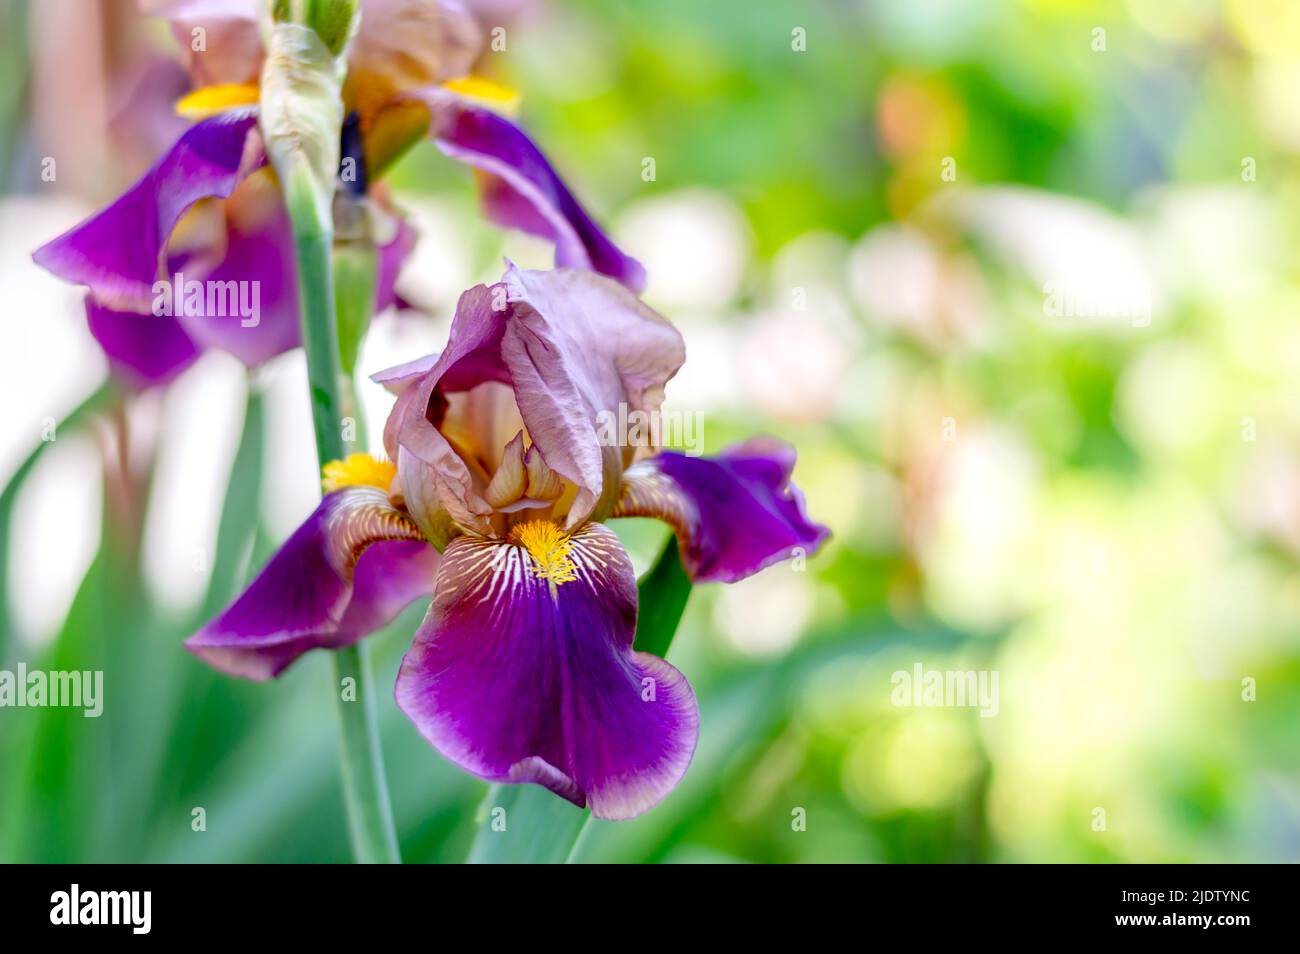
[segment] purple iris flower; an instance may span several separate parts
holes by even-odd
[[[816,551],[829,532],[810,520],[791,478],[795,451],[774,439],[753,439],[714,458],[697,458],[603,435],[599,422],[621,412],[654,415],[686,354],[678,331],[623,286],[588,270],[523,271],[511,266],[499,284],[471,288],[460,300],[444,351],[375,376],[398,396],[383,436],[391,464],[359,455],[326,467],[324,501],[236,602],[189,640],[186,646],[219,669],[254,678],[272,677],[309,648],[344,646],[390,619],[407,602],[432,593],[433,601],[396,679],[397,703],[439,753],[490,782],[535,782],[604,818],[629,818],[657,804],[683,777],[697,743],[699,710],[686,677],[662,659],[633,649],[638,593],[631,561],[605,520],[626,516],[660,517],[675,530],[686,572],[696,581],[736,581],[789,556]]]
[[[141,387],[169,381],[208,347],[223,348],[253,367],[299,344],[297,287],[288,217],[258,131],[257,80],[263,55],[254,0],[141,0],[145,10],[168,18],[182,44],[196,90],[177,107],[198,118],[139,181],[108,207],[37,250],[35,261],[64,280],[86,285],[89,327],[120,376]],[[555,243],[558,264],[601,271],[639,291],[645,279],[640,264],[620,251],[584,211],[539,150],[519,127],[456,91],[455,79],[465,76],[482,43],[480,27],[452,0],[362,0],[360,25],[349,50],[343,99],[360,132],[360,181],[374,181],[403,149],[422,136],[430,135],[444,152],[480,173],[485,211],[494,221],[547,237]],[[156,284],[160,279],[182,286],[195,282],[225,294],[257,289],[257,313],[190,306],[167,310]],[[379,261],[375,311],[393,304],[395,279],[416,238],[412,229],[393,213],[385,239],[377,242]],[[383,187],[371,190],[375,208],[385,211]],[[174,297],[185,305],[183,286]]]

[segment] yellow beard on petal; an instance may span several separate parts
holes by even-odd
[[[511,116],[517,113],[521,95],[514,89],[483,76],[471,75],[443,82],[441,87],[487,107]]]
[[[221,84],[201,88],[193,91],[177,101],[174,108],[177,114],[188,119],[196,120],[210,117],[237,107],[257,104],[259,100],[259,87],[255,84]]]
[[[525,548],[534,561],[534,573],[539,577],[548,581],[553,587],[575,580],[577,576],[576,566],[570,556],[571,537],[550,520],[534,520],[516,525],[511,531],[510,541]]]
[[[366,453],[351,454],[343,460],[330,461],[322,469],[322,485],[324,492],[328,493],[347,486],[372,486],[388,492],[396,470],[395,466],[391,461],[377,459]]]

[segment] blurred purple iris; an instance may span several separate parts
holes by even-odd
[[[620,411],[658,413],[667,383],[685,360],[678,331],[620,284],[587,270],[523,271],[511,267],[498,285],[472,287],[459,301],[447,346],[441,353],[375,376],[399,396],[383,435],[391,464],[359,455],[325,469],[327,496],[238,600],[187,642],[188,648],[219,669],[253,678],[273,677],[309,648],[343,646],[374,630],[419,596],[435,596],[397,678],[396,701],[434,748],[466,770],[494,782],[535,782],[604,818],[628,818],[651,808],[673,788],[687,769],[698,736],[698,709],[687,679],[665,660],[633,650],[638,593],[631,562],[606,518],[656,516],[674,528],[686,571],[696,581],[736,581],[789,556],[816,551],[829,532],[807,518],[801,494],[790,482],[795,452],[775,440],[755,439],[709,459],[659,451],[642,441],[604,441],[596,422]]]
[[[297,289],[288,216],[259,137],[256,83],[263,54],[253,0],[141,0],[145,11],[168,17],[184,50],[195,93],[184,101],[189,115],[200,116],[139,181],[107,208],[37,250],[35,261],[64,280],[86,285],[88,325],[119,376],[141,387],[169,381],[208,347],[222,348],[253,367],[299,344]],[[466,75],[483,42],[479,27],[459,5],[448,0],[362,0],[360,28],[350,48],[344,98],[359,133],[360,147],[343,156],[359,164],[354,181],[366,182],[383,227],[375,240],[379,261],[374,307],[377,312],[395,303],[395,279],[416,238],[413,231],[388,206],[374,183],[402,149],[429,134],[445,153],[479,170],[486,213],[496,222],[546,237],[555,242],[557,264],[601,271],[638,290],[645,279],[639,263],[620,252],[587,215],[535,145],[516,125],[443,85]],[[199,302],[160,314],[159,282],[201,283],[205,289],[257,292],[257,315],[210,308]]]

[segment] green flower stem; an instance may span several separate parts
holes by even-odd
[[[320,466],[345,455],[347,448],[343,437],[344,383],[340,368],[332,266],[333,227],[328,214],[328,203],[321,201],[306,162],[297,162],[289,169],[283,185],[293,229],[298,268],[303,346],[306,352],[313,422]],[[343,786],[355,859],[367,863],[398,863],[400,859],[379,741],[369,668],[363,648],[359,644],[333,651],[334,692],[339,716]]]
[[[292,225],[298,267],[302,342],[306,354],[312,415],[320,466],[344,456],[346,448],[342,433],[343,386],[338,354],[338,341],[332,263],[333,229],[324,205],[315,197],[316,187],[304,162],[294,165],[285,184],[286,200]]]
[[[340,726],[340,742],[344,786],[354,853],[358,863],[400,864],[400,855],[390,803],[378,732],[378,722],[370,688],[372,680],[367,650],[362,642],[332,652]],[[339,688],[352,678],[357,694],[355,701],[344,701]]]

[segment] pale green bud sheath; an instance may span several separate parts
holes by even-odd
[[[312,27],[299,22],[272,22],[264,26],[267,53],[262,70],[260,126],[269,159],[285,184],[304,174],[311,177],[310,187],[318,206],[318,219],[327,223],[339,160],[339,134],[343,119],[342,86],[346,66],[340,52],[336,54]],[[355,2],[336,1],[317,6],[355,8]]]
[[[340,58],[355,31],[357,20],[357,0],[275,0],[271,7],[271,20],[276,23],[293,23],[307,25],[317,35],[332,57]]]
[[[297,264],[302,340],[307,360],[311,404],[319,467],[346,456],[344,380],[341,372],[332,255],[334,229],[332,211],[339,161],[343,106],[341,92],[346,69],[346,50],[358,21],[358,0],[272,0],[264,9],[263,30],[266,52],[260,84],[260,126],[268,157],[279,178],[292,227]],[[362,643],[333,651],[333,686],[339,717],[343,785],[354,855],[361,862],[395,862],[400,861],[379,742],[370,675]]]

